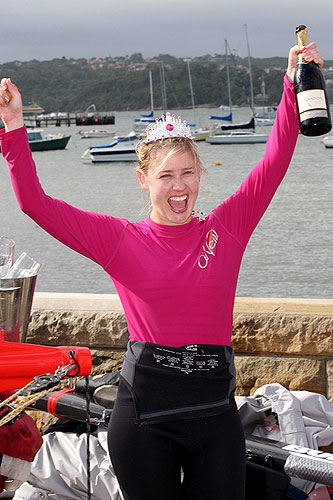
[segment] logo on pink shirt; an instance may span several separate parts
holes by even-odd
[[[215,255],[214,251],[213,251],[217,244],[218,240],[219,237],[217,233],[214,229],[210,229],[206,236],[206,240],[203,246],[203,251],[200,255],[198,259],[198,263],[199,267],[203,269],[206,268],[209,262],[210,257]]]

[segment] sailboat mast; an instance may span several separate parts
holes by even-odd
[[[190,66],[190,59],[184,59],[184,60],[187,64],[190,89],[191,100],[193,112],[194,123],[196,123],[196,117],[195,108],[194,97],[192,81]]]
[[[251,106],[249,107],[254,108],[254,98],[253,87],[252,72],[250,54],[250,50],[248,37],[247,26],[248,25],[244,24],[245,28],[246,37],[248,54],[248,61],[249,71],[250,87],[251,105]]]
[[[188,59],[186,59],[188,70],[189,83],[190,87],[191,101],[193,110],[195,110],[194,97],[192,82],[190,67],[190,60]]]
[[[161,61],[160,72],[161,83],[162,99],[162,108],[164,112],[165,114],[167,110],[167,106],[166,87],[165,76],[164,65],[163,61]]]
[[[232,103],[231,94],[230,77],[229,68],[228,49],[228,43],[226,39],[225,40],[225,53],[226,63],[227,81],[228,90],[229,108],[230,115],[232,112]]]
[[[149,75],[150,89],[151,105],[151,110],[153,113],[154,109],[153,94],[152,75],[152,71],[149,71]]]

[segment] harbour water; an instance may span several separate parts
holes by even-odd
[[[290,168],[271,204],[251,238],[243,259],[236,296],[276,297],[333,298],[333,265],[332,258],[333,212],[332,194],[333,178],[333,149],[325,149],[320,138],[307,138],[300,135]],[[143,210],[145,204],[135,173],[135,163],[118,163],[94,164],[82,160],[81,156],[89,145],[105,143],[105,139],[82,139],[78,133],[83,127],[69,126],[45,128],[45,133],[70,133],[72,137],[66,149],[62,151],[38,152],[33,153],[37,166],[39,178],[47,194],[60,198],[82,209],[107,213],[133,221],[144,218],[146,214]],[[0,233],[14,239],[16,243],[16,258],[23,250],[43,264],[37,280],[36,291],[95,293],[116,293],[111,280],[99,266],[74,252],[55,240],[41,229],[18,208],[10,183],[5,161],[0,154]],[[208,212],[235,191],[250,170],[262,158],[266,144],[232,145],[211,145],[207,143],[198,143],[199,150],[208,171],[208,183],[203,182],[196,209]],[[117,134],[127,134],[139,112],[117,112],[115,125],[110,127]],[[209,114],[228,114],[217,109],[198,109],[196,119],[199,125],[209,124]],[[236,109],[234,113],[234,122],[250,119],[249,109]],[[192,111],[177,111],[180,115],[193,122]],[[258,132],[268,129],[258,126]]]

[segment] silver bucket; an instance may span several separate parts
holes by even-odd
[[[0,340],[19,342],[26,342],[28,326],[30,319],[33,297],[36,283],[37,275],[33,276],[20,278],[0,278]]]

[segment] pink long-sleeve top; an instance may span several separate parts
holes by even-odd
[[[8,163],[13,187],[21,209],[50,234],[74,250],[100,264],[112,279],[119,295],[127,318],[130,339],[168,345],[177,347],[190,344],[212,344],[229,345],[231,340],[234,298],[241,260],[249,238],[266,209],[286,172],[294,150],[299,129],[292,84],[284,77],[284,92],[263,158],[252,170],[236,192],[214,209],[203,222],[194,217],[189,223],[179,226],[158,225],[149,218],[135,223],[105,214],[84,211],[45,194],[39,182],[27,139],[25,127],[8,132],[0,131],[0,141],[2,152]]]

